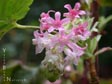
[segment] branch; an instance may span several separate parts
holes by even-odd
[[[95,64],[92,60],[92,58],[90,58],[86,60],[88,64],[89,71],[91,79],[90,80],[90,84],[99,84],[99,79],[96,72],[95,65]]]
[[[94,55],[97,56],[100,54],[110,50],[112,50],[112,48],[110,47],[105,47],[97,51]]]

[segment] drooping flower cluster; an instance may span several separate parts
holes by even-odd
[[[41,15],[40,22],[40,30],[35,31],[34,34],[33,44],[36,45],[36,54],[41,53],[43,50],[44,48],[46,51],[46,56],[61,56],[59,55],[63,56],[63,52],[65,56],[66,55],[64,59],[66,65],[67,64],[71,62],[74,62],[74,64],[77,64],[80,57],[80,56],[84,54],[84,49],[85,51],[86,46],[80,47],[82,46],[78,45],[78,42],[83,41],[84,41],[89,38],[90,34],[90,32],[87,28],[88,26],[88,22],[81,22],[81,16],[86,14],[86,12],[82,10],[80,10],[80,3],[76,3],[73,9],[72,8],[69,4],[67,4],[64,6],[68,11],[68,12],[63,14],[63,20],[61,17],[61,13],[59,11],[55,12],[56,11],[51,10],[46,13],[42,13]],[[50,13],[54,13],[54,17],[53,19],[50,15]],[[79,22],[76,21],[79,20]]]

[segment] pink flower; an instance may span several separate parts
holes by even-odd
[[[41,23],[40,27],[41,29],[41,31],[48,30],[51,26],[47,23]]]
[[[72,20],[75,18],[79,18],[80,16],[78,15],[82,15],[86,14],[85,11],[81,10],[79,10],[80,8],[80,3],[77,2],[74,7],[73,10],[70,4],[66,4],[64,7],[67,9],[68,9],[69,12],[68,13],[64,13],[64,16],[70,18]]]
[[[76,56],[80,56],[84,53],[84,49],[86,48],[82,48],[75,43],[74,42],[73,40],[72,42],[72,38],[73,38],[71,33],[69,34],[67,34],[63,31],[59,32],[59,33],[55,38],[54,36],[52,40],[51,41],[52,45],[51,43],[52,48],[55,48],[57,52],[58,50],[59,54],[61,52],[62,53],[66,48],[70,50],[72,52],[66,52],[65,50],[65,54],[68,56],[74,56],[72,55]]]
[[[69,72],[72,71],[72,67],[69,65],[68,64],[65,68],[65,71]]]
[[[41,53],[42,52],[44,48],[48,48],[48,44],[50,43],[50,39],[49,39],[47,31],[46,33],[40,33],[37,31],[34,32],[34,37],[36,38],[32,39],[34,45],[36,45],[36,54]]]
[[[43,13],[42,12],[40,21],[41,23],[41,31],[45,30],[49,30],[47,31],[52,32],[54,30],[59,30],[63,29],[63,25],[69,22],[70,20],[67,18],[65,18],[61,20],[61,13],[60,12],[56,12],[55,15],[55,19],[54,19],[51,17],[50,17],[49,13],[51,12],[55,12],[53,11],[48,11],[48,13]]]
[[[49,18],[51,18],[49,14],[50,13],[55,11],[51,10],[46,13],[44,12],[39,16],[41,17],[40,21],[41,25],[40,23],[40,29],[41,31],[46,30],[48,30],[50,28],[50,24],[47,23],[49,22],[47,22]]]
[[[73,63],[76,65],[78,64],[78,59],[79,61],[80,55],[81,57],[84,53],[85,48],[82,48],[75,44],[74,46],[73,44],[74,50],[72,50],[68,48],[64,49],[64,53],[68,56],[65,57],[65,65],[67,65]]]
[[[56,48],[57,51],[61,52],[65,49],[63,48],[66,47],[71,41],[70,40],[72,36],[70,35],[72,34],[67,34],[63,31],[65,30],[60,31],[55,37],[53,37],[51,41],[52,41],[52,48]]]
[[[61,20],[61,13],[60,12],[56,12],[55,15],[55,19],[51,18],[50,17],[47,21],[49,25],[50,23],[51,27],[49,29],[50,33],[51,32],[56,29],[57,30],[63,30],[63,25],[69,22],[69,19],[67,18],[65,18]]]
[[[85,40],[90,36],[90,32],[91,31],[87,30],[88,23],[86,22],[82,24],[79,24],[77,28],[73,28],[73,32],[76,39],[77,38],[80,40]]]
[[[45,12],[41,13],[40,18],[41,16],[40,22],[46,22],[48,18],[51,18],[49,14],[52,12],[56,12],[52,10],[48,11],[46,14]]]

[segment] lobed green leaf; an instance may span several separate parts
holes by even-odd
[[[33,1],[34,0],[0,0],[0,38],[7,32],[11,29],[16,27],[17,26],[13,23],[15,23],[19,20],[23,18],[27,13],[29,9],[29,7]]]

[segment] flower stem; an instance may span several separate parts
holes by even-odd
[[[27,28],[32,29],[39,29],[41,27],[37,26],[32,26],[26,25],[22,25],[15,23],[16,28],[23,29],[29,29]]]
[[[96,72],[95,65],[95,64],[92,60],[92,58],[90,58],[86,60],[88,64],[89,71],[91,79],[90,82],[90,84],[99,84],[99,79]]]

